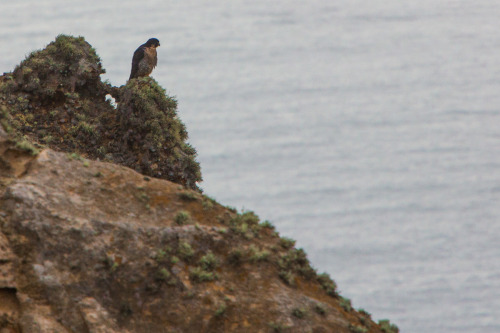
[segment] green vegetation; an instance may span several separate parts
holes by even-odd
[[[96,126],[88,123],[84,121],[80,121],[77,125],[70,128],[69,133],[70,133],[74,136],[78,136],[80,134],[90,136],[94,136],[99,135],[96,130]]]
[[[229,220],[228,224],[230,229],[235,233],[240,235],[247,239],[251,239],[255,237],[258,237],[260,229],[259,221],[259,217],[253,212],[249,211],[246,211],[240,214],[237,214]]]
[[[164,267],[159,270],[157,276],[155,277],[159,280],[165,280],[171,277],[171,275],[169,271],[165,268]]]
[[[226,311],[227,307],[228,306],[224,303],[223,303],[219,305],[214,314],[215,317],[220,317],[224,315]]]
[[[199,283],[203,282],[207,282],[215,280],[218,277],[215,273],[204,270],[202,267],[195,267],[190,270],[190,278],[193,282],[197,282]]]
[[[397,333],[399,332],[399,328],[394,324],[392,324],[391,325],[390,320],[386,319],[382,320],[378,320],[380,321],[378,323],[384,333]]]
[[[290,271],[284,270],[280,270],[279,275],[279,276],[285,284],[289,285],[290,286],[295,286],[295,275]]]
[[[355,333],[367,333],[368,331],[368,329],[364,327],[356,325],[350,324],[348,328],[349,328],[350,332]]]
[[[200,258],[199,264],[202,269],[206,271],[212,271],[217,267],[218,263],[218,261],[215,255],[211,252],[210,252]]]
[[[278,265],[280,269],[280,277],[289,277],[294,274],[298,274],[302,276],[307,279],[313,279],[316,275],[315,270],[311,267],[306,255],[303,249],[292,249],[280,257],[278,261]],[[289,282],[289,279],[286,279],[285,282]]]
[[[306,309],[301,307],[302,308],[294,308],[292,311],[292,315],[297,318],[300,319],[301,319],[305,318],[307,314],[307,310]]]
[[[337,295],[337,291],[336,293],[337,286],[336,284],[327,273],[323,273],[318,275],[317,276],[317,280],[329,296],[336,297]]]
[[[323,316],[326,314],[326,309],[324,305],[325,304],[319,303],[315,303],[314,306],[314,311],[319,314]]]
[[[185,241],[181,241],[179,244],[178,250],[178,254],[180,258],[181,258],[185,261],[189,262],[192,258],[194,255],[194,251],[191,246],[190,244]]]
[[[371,318],[371,314],[370,313],[363,309],[358,309],[358,312],[362,315],[368,318]]]
[[[230,265],[237,266],[241,265],[243,262],[244,255],[242,250],[238,249],[234,250],[233,250],[229,253],[227,257],[227,261]]]
[[[214,254],[210,252],[205,255],[201,257],[198,263],[198,266],[190,270],[190,277],[192,281],[197,282],[203,282],[212,281],[217,278],[217,275],[213,272],[218,265],[218,260]]]
[[[67,157],[72,160],[76,160],[80,161],[84,159],[83,158],[80,154],[73,152],[74,153],[69,153],[68,152]]]
[[[196,193],[192,191],[185,191],[178,193],[178,195],[182,200],[189,201],[194,201],[198,200],[198,197]]]
[[[2,106],[0,108],[0,124],[4,129],[7,133],[12,133],[12,129],[13,130],[10,123],[11,122],[11,118],[9,112],[8,112],[6,107]]]
[[[340,296],[339,300],[339,304],[344,310],[348,312],[352,311],[352,309],[351,300],[347,298]]]
[[[208,210],[213,209],[216,203],[215,199],[211,198],[211,197],[204,195],[202,198],[202,205],[205,210]]]
[[[202,180],[199,164],[196,160],[196,150],[187,142],[188,134],[184,125],[177,115],[177,101],[166,93],[153,78],[145,77],[131,80],[124,86],[118,88],[101,81],[100,75],[105,72],[96,51],[81,37],[60,35],[44,49],[32,52],[10,73],[5,74],[0,84],[0,104],[8,105],[8,113],[3,107],[0,113],[0,123],[8,132],[15,131],[18,136],[26,135],[30,142],[41,142],[60,151],[77,152],[91,159],[99,158],[130,167],[146,175],[170,180],[191,189],[200,191],[196,183]],[[108,94],[117,99],[118,108],[113,107],[104,97]],[[197,197],[186,193],[183,197],[188,201]]]
[[[155,278],[158,281],[162,282],[166,282],[168,285],[173,286],[177,284],[177,280],[176,279],[173,275],[167,268],[163,267],[157,271]]]
[[[65,35],[58,35],[54,42],[50,43],[45,49],[33,52],[19,65],[14,69],[14,76],[21,79],[23,83],[22,89],[27,92],[35,92],[40,99],[45,101],[56,96],[56,89],[62,88],[65,92],[72,92],[74,83],[72,83],[67,80],[61,80],[58,82],[59,86],[51,84],[52,80],[57,77],[68,77],[74,75],[78,75],[80,79],[91,81],[95,81],[101,74],[105,72],[102,68],[101,61],[96,52],[85,40],[83,37],[76,37]],[[76,92],[71,95],[63,95],[62,98],[74,99],[80,97]],[[18,103],[17,106],[22,108],[22,103]]]
[[[263,228],[267,228],[273,230],[275,229],[274,225],[272,225],[272,223],[270,221],[266,220],[260,224],[260,227]]]
[[[170,258],[170,262],[173,264],[175,264],[179,262],[179,258],[177,256],[173,256]]]
[[[158,250],[155,256],[155,260],[160,261],[164,260],[167,256],[167,252],[161,249],[159,250]]]
[[[249,260],[254,263],[257,262],[268,261],[270,256],[270,252],[266,250],[262,250],[258,248],[254,245],[252,244],[249,249],[248,254],[249,252]]]
[[[21,141],[17,141],[15,146],[19,149],[30,153],[30,154],[34,156],[39,154],[39,150],[31,143],[28,140],[24,139],[19,140]]]
[[[175,223],[179,225],[183,225],[186,224],[191,221],[191,217],[189,213],[189,212],[182,210],[177,213],[174,218]]]
[[[137,192],[133,194],[136,198],[136,199],[145,204],[146,204],[146,208],[150,209],[149,204],[150,198],[143,187],[139,186],[138,188],[137,186]]]
[[[132,152],[147,151],[149,156],[155,163],[144,163],[138,160],[142,173],[156,176],[159,172],[170,180],[192,189],[197,189],[196,182],[201,181],[201,173],[199,163],[195,161],[196,150],[186,142],[188,135],[185,126],[177,116],[177,100],[167,96],[165,91],[152,77],[143,77],[129,80],[123,90],[123,94],[118,105],[118,114],[120,127],[119,131],[131,136],[140,137],[140,140],[130,140],[122,151],[127,149]]]
[[[285,237],[281,237],[279,242],[282,248],[283,247],[285,249],[289,249],[293,247],[294,246],[296,241],[290,238]]]

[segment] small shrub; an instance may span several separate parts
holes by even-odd
[[[297,318],[300,319],[301,319],[305,318],[307,314],[307,310],[303,308],[294,308],[292,311],[292,315]]]
[[[176,256],[172,256],[170,260],[170,262],[173,264],[177,264],[175,263],[179,262],[179,258]]]
[[[83,160],[82,156],[77,153],[69,153],[71,154],[67,154],[68,158],[72,160],[79,160],[79,161]]]
[[[192,258],[194,254],[194,250],[192,248],[190,244],[184,241],[181,241],[179,244],[178,253],[181,258],[186,261],[190,261]]]
[[[170,272],[165,268],[161,268],[157,273],[156,275],[156,279],[160,281],[164,281],[170,278],[171,276]]]
[[[240,215],[242,221],[250,225],[257,225],[259,222],[259,218],[254,212],[250,211],[245,211]]]
[[[290,238],[285,237],[281,237],[283,238],[280,238],[280,244],[284,249],[288,249],[292,248],[295,244],[296,241]]]
[[[330,277],[327,273],[322,273],[317,276],[317,280],[325,291],[329,295],[333,297],[337,296],[336,288],[337,288],[336,284]]]
[[[379,322],[378,323],[384,333],[399,333],[399,329],[395,324],[391,324],[390,321],[390,320],[385,319],[383,320],[379,320]]]
[[[255,262],[268,261],[270,254],[270,252],[266,250],[259,250],[255,245],[251,245],[249,249],[249,259],[251,262]]]
[[[210,197],[205,195],[202,200],[202,205],[205,210],[209,210],[214,208],[216,202],[215,199],[214,199]]]
[[[191,216],[190,216],[189,212],[185,211],[179,211],[174,218],[175,223],[179,225],[183,225],[187,223],[191,220]]]
[[[303,249],[292,249],[286,253],[287,254],[282,255],[278,262],[279,267],[283,270],[290,271],[298,273],[307,279],[311,279],[316,276],[316,271],[311,267],[306,255]]]
[[[228,254],[227,259],[227,260],[230,265],[237,266],[241,265],[243,262],[243,251],[239,250],[241,249],[235,249],[237,250],[233,250]]]
[[[178,195],[182,200],[187,201],[196,201],[198,198],[196,194],[192,191],[184,191],[179,193],[178,194]]]
[[[359,314],[363,315],[360,317],[360,321],[362,325],[367,326],[370,324],[371,316],[372,315],[363,309],[358,309]]]
[[[358,309],[358,312],[362,315],[366,317],[371,319],[371,314],[365,310],[363,309]]]
[[[22,140],[16,142],[16,148],[28,152],[33,156],[38,155],[39,151],[36,147],[27,140],[26,139],[22,139]]]
[[[270,221],[266,220],[259,225],[263,228],[267,228],[273,230],[275,229],[274,225],[272,225],[272,223]]]
[[[196,267],[190,270],[190,279],[194,282],[199,282],[197,283],[205,282],[214,281],[212,280],[216,279],[216,274],[212,272],[205,271],[202,267]]]
[[[96,133],[95,125],[90,124],[84,121],[80,121],[77,126],[73,126],[70,130],[69,132],[73,135],[77,136],[80,132],[81,133],[85,135],[94,136],[98,133]]]
[[[326,309],[324,305],[320,303],[315,303],[314,306],[314,311],[319,314],[323,316],[326,314]]]
[[[218,261],[216,257],[213,253],[209,252],[200,259],[199,263],[203,270],[204,269],[206,271],[212,271],[217,267],[218,263]]]
[[[54,137],[50,135],[46,135],[42,137],[41,141],[46,144],[49,144],[54,141]]]
[[[254,237],[258,237],[260,229],[259,221],[259,217],[254,213],[250,211],[246,211],[241,214],[238,214],[229,221],[229,225],[231,230],[236,233],[241,235],[247,239],[250,239]]]
[[[227,307],[228,306],[224,303],[222,303],[216,310],[214,314],[215,317],[219,317],[223,316],[226,311]]]
[[[364,327],[356,325],[350,324],[349,323],[348,329],[353,333],[367,333],[368,331],[368,329]]]
[[[342,308],[346,311],[348,312],[352,311],[352,309],[351,300],[347,298],[341,297],[340,298],[339,303]]]
[[[295,286],[295,275],[290,271],[285,270],[281,270],[279,273],[279,277],[281,278],[284,283],[290,286]]]
[[[156,260],[159,261],[163,260],[166,257],[167,253],[165,251],[160,249],[156,254],[155,257]]]

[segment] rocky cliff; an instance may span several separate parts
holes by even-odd
[[[175,113],[175,102],[151,79],[133,80],[118,89],[100,81],[99,75],[102,71],[99,59],[90,45],[81,38],[59,36],[46,49],[33,53],[14,70],[0,78],[0,307],[0,332],[377,332],[398,332],[397,328],[386,320],[375,324],[367,312],[354,310],[349,301],[338,294],[333,280],[327,274],[319,274],[311,267],[304,250],[295,248],[294,241],[280,236],[268,221],[261,222],[253,212],[239,212],[221,205],[201,193],[196,185],[201,176],[195,150],[186,143],[187,132]],[[104,99],[110,93],[119,100],[117,109]]]

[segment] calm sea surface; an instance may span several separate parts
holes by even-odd
[[[488,0],[432,0],[244,1],[85,1],[75,5],[68,1],[0,1],[0,72],[10,71],[32,50],[43,48],[60,33],[82,35],[96,48],[107,71],[103,78],[122,86],[129,75],[132,52],[150,37],[160,38],[159,64],[152,76],[179,100],[179,114],[188,127],[191,143],[197,148],[204,178],[202,185],[206,193],[224,204],[255,211],[263,219],[270,219],[283,235],[297,239],[299,247],[305,248],[315,267],[332,275],[344,296],[351,298],[354,306],[371,312],[375,319],[390,318],[404,332],[500,332],[500,2]]]

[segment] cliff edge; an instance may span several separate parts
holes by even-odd
[[[39,53],[32,54],[12,72],[0,77],[0,305],[0,332],[317,332],[399,332],[389,321],[374,322],[366,311],[353,309],[349,300],[338,295],[334,281],[326,274],[319,274],[311,267],[304,250],[295,248],[294,241],[280,236],[268,221],[263,222],[252,212],[239,212],[219,204],[199,191],[196,185],[201,176],[194,149],[185,142],[187,132],[175,113],[175,104],[152,79],[133,80],[119,89],[96,79],[102,71],[97,55],[81,37],[59,36],[45,51],[55,64],[39,61],[37,72],[23,70],[29,62],[38,59]],[[110,93],[119,100],[117,109],[104,99]],[[73,48],[68,56],[61,47],[67,43]],[[151,122],[142,127],[136,122],[145,117]]]

